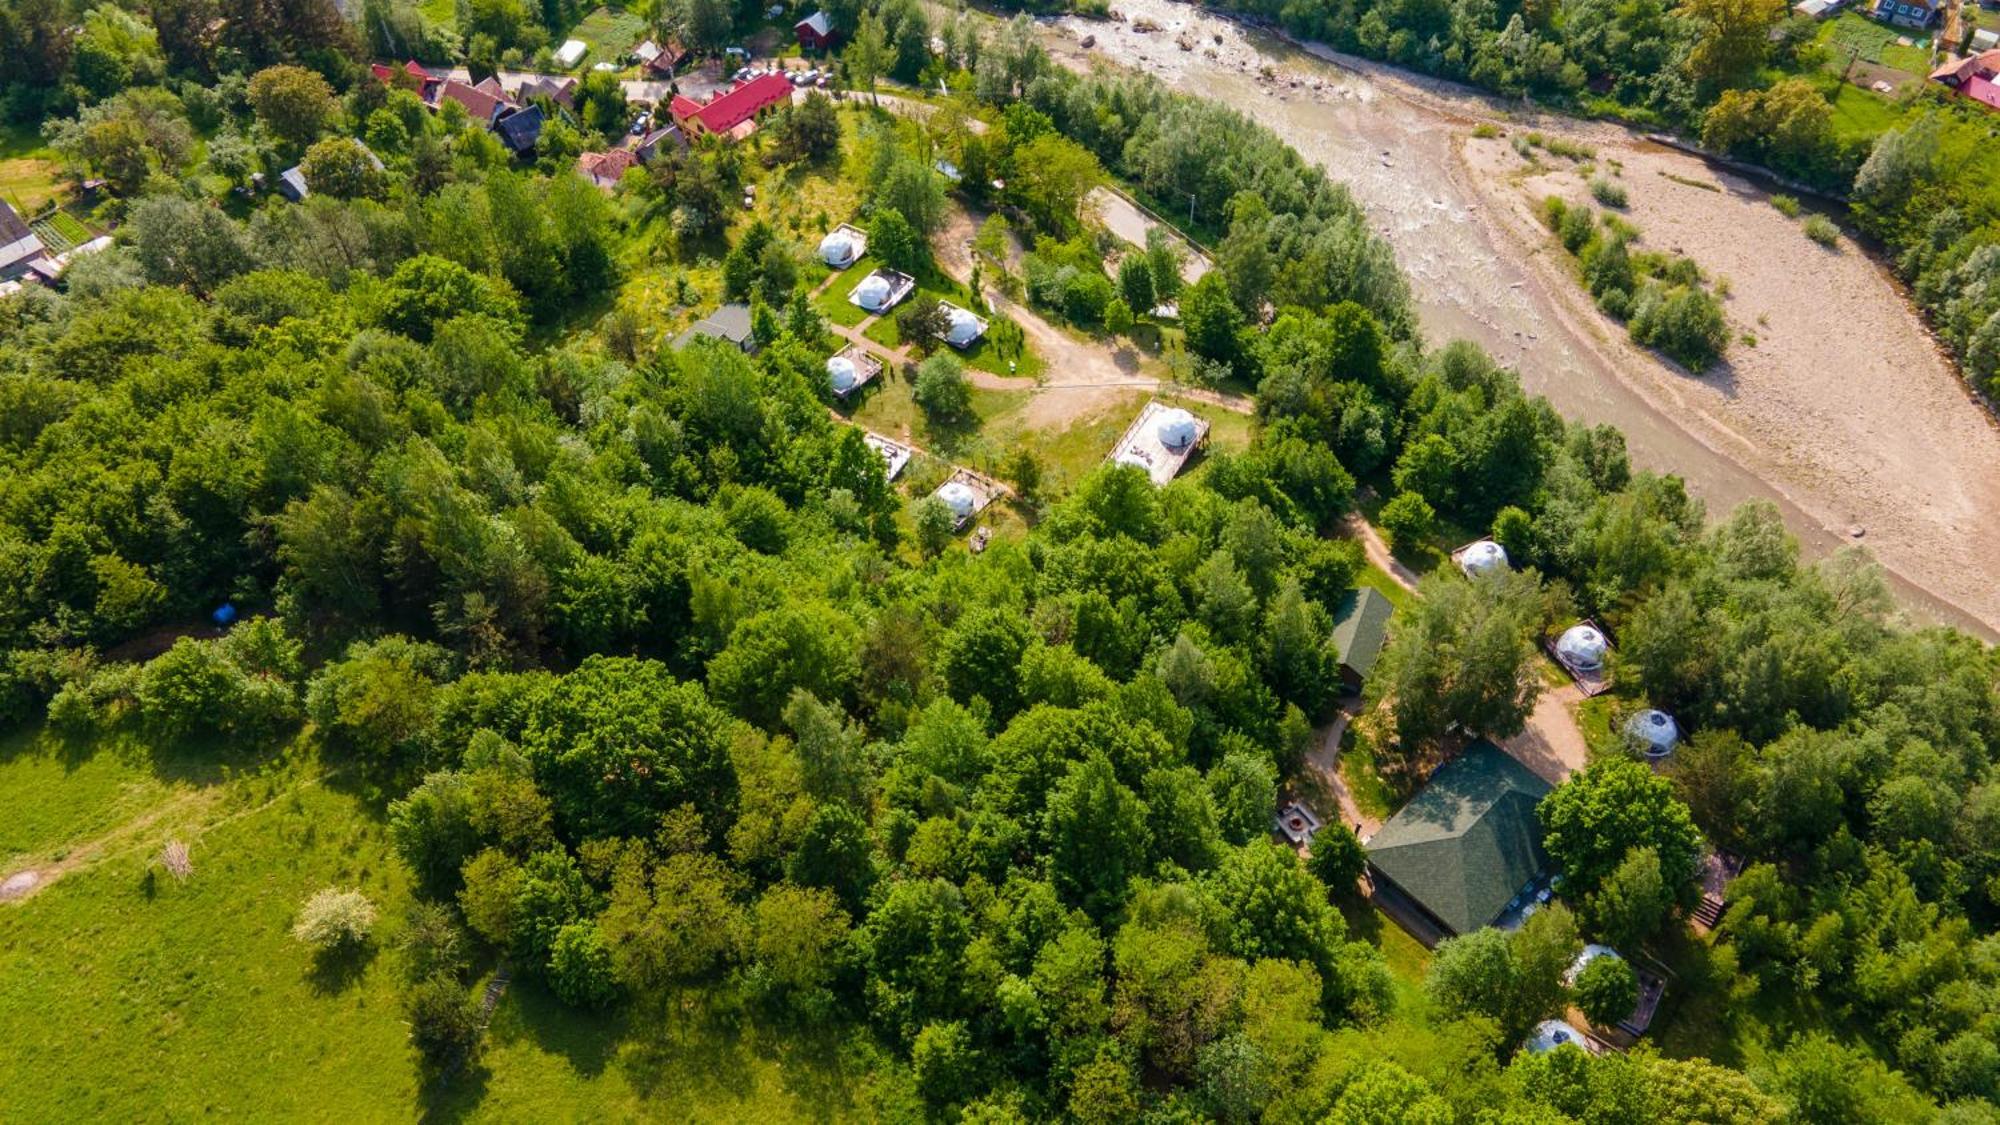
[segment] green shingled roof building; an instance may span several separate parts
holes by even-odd
[[[1362,586],[1351,592],[1342,600],[1334,616],[1333,638],[1339,658],[1339,669],[1344,685],[1351,691],[1358,692],[1375,665],[1386,642],[1388,625],[1394,609],[1386,596],[1372,587]]]
[[[1465,933],[1493,923],[1522,889],[1548,866],[1535,809],[1551,785],[1493,744],[1481,738],[1437,771],[1423,790],[1377,831],[1368,844],[1369,862],[1378,882],[1387,880],[1450,933]]]

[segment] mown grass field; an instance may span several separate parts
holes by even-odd
[[[123,739],[80,748],[27,734],[0,743],[0,790],[9,793],[8,815],[0,820],[0,873],[68,866],[61,876],[22,900],[0,906],[0,1121],[305,1120],[370,1122],[428,1117],[500,1121],[613,1120],[798,1120],[846,1116],[867,1090],[873,1044],[837,1036],[801,1039],[742,1028],[692,1003],[659,1013],[579,1014],[560,1005],[532,981],[516,981],[496,1011],[481,1068],[447,1083],[424,1088],[407,1045],[399,998],[403,969],[394,942],[411,897],[380,812],[303,757],[289,765],[225,770],[209,755],[183,751],[154,758],[156,748]],[[376,936],[363,956],[320,965],[288,933],[302,899],[326,885],[359,887],[381,910]],[[177,886],[154,862],[168,837],[189,843],[196,872]]]
[[[0,200],[6,201],[24,214],[30,213],[61,194],[59,175],[61,167],[54,151],[48,148],[39,133],[26,125],[0,126]]]

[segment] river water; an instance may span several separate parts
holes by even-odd
[[[1429,339],[1470,338],[1519,371],[1526,390],[1547,397],[1564,416],[1621,428],[1636,466],[1680,475],[1716,516],[1751,498],[1774,501],[1810,556],[1853,541],[1859,522],[1913,616],[1957,624],[1991,637],[2000,618],[2000,599],[1980,600],[1985,577],[1924,565],[1947,525],[1890,526],[1903,499],[1887,495],[1875,510],[1844,504],[1841,483],[1822,472],[1790,472],[1764,435],[1733,424],[1726,410],[1733,388],[1712,396],[1723,408],[1704,414],[1682,391],[1704,394],[1714,389],[1683,377],[1681,384],[1618,338],[1615,327],[1592,314],[1545,244],[1530,242],[1497,212],[1507,204],[1462,149],[1475,123],[1505,119],[1523,107],[1312,48],[1304,49],[1172,0],[1122,0],[1123,23],[1067,19],[1045,27],[1045,41],[1059,60],[1080,68],[1102,60],[1145,71],[1179,90],[1226,103],[1272,129],[1348,188],[1392,246],[1409,279]],[[1615,127],[1566,121],[1564,134],[1630,147],[1658,149]]]

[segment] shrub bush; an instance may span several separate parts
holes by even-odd
[[[1597,202],[1605,206],[1623,209],[1628,205],[1628,195],[1625,187],[1604,177],[1595,177],[1589,183],[1589,189],[1592,196]]]
[[[1406,491],[1398,494],[1384,505],[1379,514],[1378,523],[1389,539],[1392,549],[1400,550],[1417,545],[1435,533],[1436,514],[1430,503],[1419,493]]]
[[[362,892],[328,887],[317,892],[303,905],[292,932],[297,940],[319,951],[328,951],[365,942],[376,920],[376,908]]]
[[[1775,194],[1770,198],[1770,202],[1774,208],[1787,217],[1796,218],[1801,212],[1801,205],[1796,198],[1786,194]]]
[[[1821,246],[1831,248],[1838,243],[1839,231],[1837,225],[1823,215],[1814,214],[1805,220],[1804,231],[1809,238]]]
[[[1656,348],[1691,371],[1704,371],[1721,357],[1728,342],[1728,330],[1717,298],[1698,289],[1649,282],[1634,301],[1628,329],[1636,342]]]

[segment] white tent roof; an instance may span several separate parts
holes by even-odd
[[[837,229],[826,236],[819,245],[819,252],[822,259],[829,266],[841,267],[852,263],[858,255],[855,240],[847,231]]]
[[[556,60],[563,67],[571,67],[581,60],[588,50],[587,44],[580,40],[570,39],[565,41],[555,53]]]
[[[1608,646],[1603,634],[1590,624],[1578,624],[1565,631],[1557,641],[1556,649],[1567,663],[1580,670],[1593,671],[1602,667]]]
[[[1678,744],[1679,732],[1675,720],[1665,712],[1655,709],[1647,709],[1634,714],[1628,721],[1625,728],[1627,734],[1641,743],[1649,757],[1662,757],[1672,752]]]
[[[1565,986],[1573,986],[1584,970],[1592,962],[1603,957],[1608,957],[1614,960],[1622,960],[1621,956],[1612,948],[1601,944],[1592,943],[1586,945],[1574,960],[1564,975]]]
[[[851,390],[861,382],[860,372],[855,363],[845,356],[835,356],[827,360],[826,367],[831,387],[837,393],[843,394]]]
[[[870,309],[878,309],[886,302],[892,290],[890,281],[878,275],[871,275],[863,280],[855,289],[855,297],[862,307]]]
[[[1482,539],[1468,546],[1462,554],[1460,564],[1464,573],[1469,576],[1495,571],[1503,571],[1509,568],[1508,556],[1500,545],[1489,539]]]
[[[939,488],[936,494],[956,516],[962,519],[972,515],[977,506],[977,496],[969,486],[960,481],[950,481]]]
[[[1583,1034],[1573,1026],[1562,1020],[1550,1019],[1537,1025],[1525,1046],[1530,1053],[1541,1053],[1553,1050],[1565,1044],[1572,1044],[1581,1049],[1584,1043]]]
[[[949,325],[946,335],[948,342],[954,346],[961,347],[971,344],[981,334],[982,328],[978,318],[968,310],[953,308],[949,314]]]
[[[1184,450],[1195,441],[1199,431],[1199,425],[1194,416],[1184,409],[1172,408],[1161,412],[1155,424],[1155,434],[1163,446],[1172,451]]]

